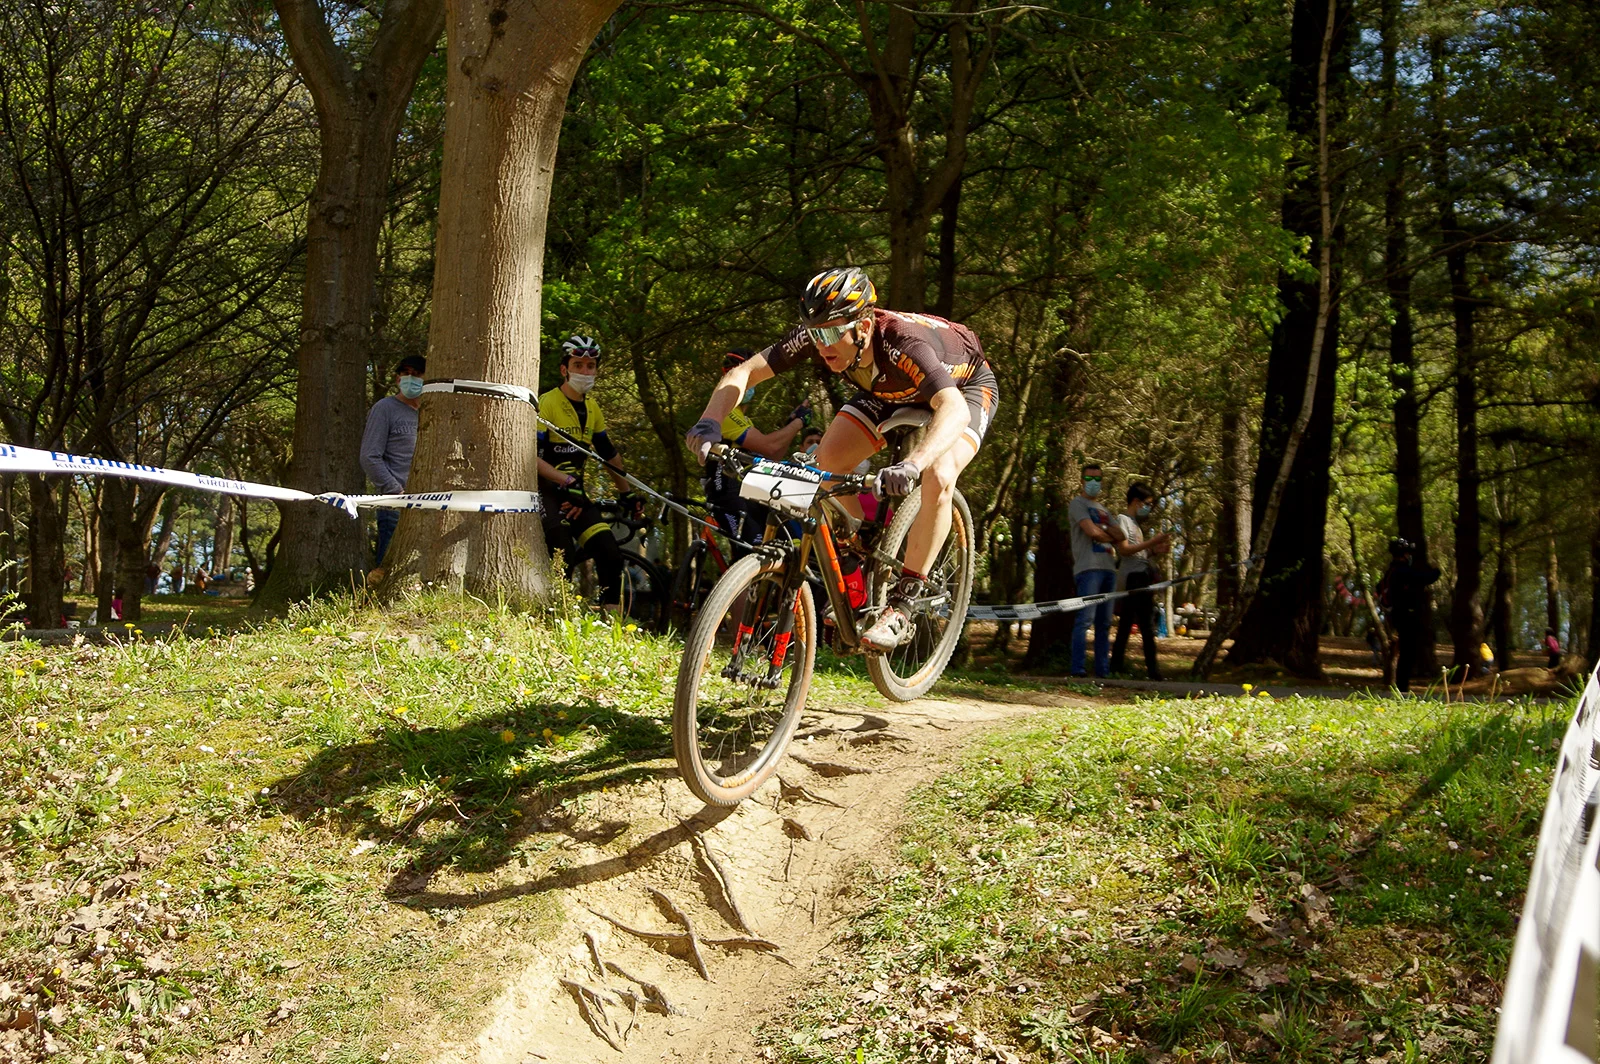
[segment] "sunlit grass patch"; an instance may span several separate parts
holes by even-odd
[[[996,1046],[986,1059],[1133,1061],[1165,1053],[1173,1060],[1478,1060],[1487,1055],[1512,934],[1567,707],[1520,704],[1450,706],[1410,701],[1215,698],[1053,711],[996,740],[915,798],[900,871],[865,887],[873,901],[832,984],[805,1001],[793,1031],[771,1025],[763,1036],[789,1062],[915,1059]]]
[[[535,878],[579,841],[574,826],[593,792],[654,773],[671,774],[669,712],[681,645],[566,604],[532,617],[447,598],[423,596],[383,612],[346,601],[319,604],[247,632],[202,639],[129,636],[109,645],[51,647],[0,643],[0,1021],[34,1020],[0,1050],[26,1059],[50,1050],[85,1060],[176,1059],[247,1043],[272,1060],[373,1060],[416,1029],[419,1008],[436,1024],[469,1023],[482,985],[546,935],[555,910],[537,894],[516,894],[479,909],[470,898],[507,877]],[[586,830],[581,846],[607,846],[607,838]]]

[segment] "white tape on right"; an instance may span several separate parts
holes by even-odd
[[[1600,834],[1594,830],[1600,805],[1600,666],[1591,676],[1566,733],[1542,823],[1526,900],[1512,955],[1492,1060],[1493,1064],[1578,1064],[1597,1061],[1597,974],[1600,970]]]

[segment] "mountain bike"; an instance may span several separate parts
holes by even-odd
[[[819,573],[832,618],[832,649],[841,654],[866,653],[869,674],[884,696],[903,702],[925,693],[941,675],[960,638],[971,594],[974,564],[974,527],[969,509],[958,490],[953,501],[951,531],[926,577],[923,594],[911,604],[913,631],[906,643],[886,653],[865,650],[860,638],[881,612],[901,573],[906,535],[921,505],[920,488],[898,502],[873,543],[863,543],[855,521],[837,502],[837,497],[874,488],[876,475],[834,474],[804,466],[754,459],[719,443],[711,449],[712,458],[743,474],[742,494],[768,503],[772,511],[763,544],[731,567],[712,589],[687,637],[675,693],[673,727],[675,755],[684,780],[696,796],[713,805],[732,806],[750,795],[776,771],[804,708],[824,627],[820,622],[807,568]],[[859,552],[867,570],[865,603],[852,606],[840,557],[842,552]],[[798,517],[802,533],[793,539],[778,536],[780,522]]]

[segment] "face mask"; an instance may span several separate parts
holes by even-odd
[[[741,404],[747,404],[752,400],[755,393],[755,387],[751,387],[746,389],[740,401]]]
[[[804,453],[808,455],[814,455],[818,448],[820,441],[813,443],[806,448]]]
[[[1101,482],[1092,480],[1085,483],[1084,494],[1090,498],[1095,498],[1101,493]]]
[[[595,384],[596,378],[595,374],[586,374],[570,373],[567,379],[568,384],[581,395],[587,394]]]
[[[416,399],[423,393],[424,381],[419,377],[407,375],[399,377],[399,393],[406,399]]]
[[[1146,517],[1150,515],[1151,511],[1151,507],[1148,505],[1143,505],[1138,508],[1137,513],[1138,517]]]

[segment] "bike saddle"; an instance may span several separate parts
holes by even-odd
[[[879,426],[880,433],[886,434],[898,428],[920,428],[929,424],[933,416],[931,410],[908,407],[899,410]]]

